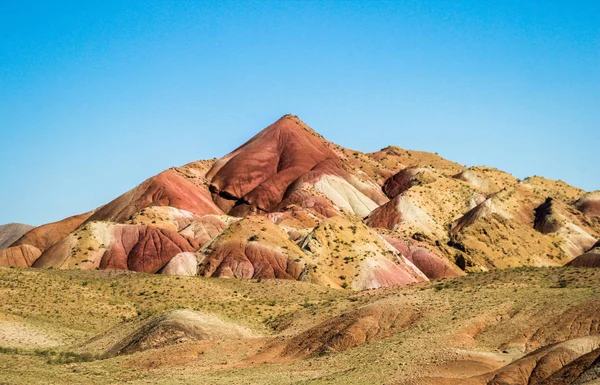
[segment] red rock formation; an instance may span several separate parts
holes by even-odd
[[[149,206],[169,206],[188,211],[197,215],[212,214],[221,214],[222,212],[212,201],[208,192],[205,188],[196,185],[175,171],[170,169],[148,179],[138,186],[98,209],[87,221],[109,221],[121,223],[142,209]]]
[[[446,277],[452,277],[464,275],[464,273],[456,266],[425,248],[419,247],[412,249],[411,258],[406,257],[417,266],[429,279],[434,279]]]
[[[72,250],[76,243],[75,237],[67,236],[44,251],[38,259],[33,263],[32,267],[39,268],[67,268],[69,265],[69,260],[72,255]]]
[[[600,376],[600,348],[592,351],[571,362],[564,367],[563,368],[544,380],[545,385],[562,385],[571,384],[575,385],[592,384],[594,383],[590,381],[597,380]]]
[[[413,255],[410,247],[408,243],[401,240],[388,235],[381,235],[384,239],[404,256],[408,258]]]
[[[206,262],[201,265],[201,275],[205,276],[235,278],[266,278],[291,279],[296,280],[300,278],[304,269],[302,264],[287,256],[275,249],[256,242],[249,242],[245,240],[238,240],[216,244],[206,259]]]
[[[150,273],[156,273],[170,261],[176,255],[182,252],[195,251],[199,247],[197,243],[172,231],[150,227],[138,226],[114,226],[114,240],[103,255],[100,265],[101,269],[128,270]]]
[[[377,245],[377,251],[362,249],[354,234],[345,234],[343,241],[348,249],[331,260],[327,255],[338,245],[327,246],[327,240],[320,240],[314,250],[294,250],[293,260],[305,258],[310,267],[324,265],[311,272],[311,280],[326,285],[359,289],[406,282],[412,271],[423,279],[454,275],[454,265],[437,255],[456,255],[465,269],[476,270],[527,265],[548,266],[584,253],[600,236],[600,223],[598,219],[598,192],[588,193],[559,182],[536,177],[521,181],[505,173],[486,167],[465,168],[433,154],[390,147],[373,154],[366,154],[343,148],[327,141],[294,116],[287,115],[265,129],[239,148],[219,160],[199,161],[162,172],[102,207],[89,217],[85,214],[32,230],[14,244],[35,246],[42,254],[33,266],[91,269],[102,267],[153,270],[160,269],[175,252],[195,251],[194,247],[204,245],[226,232],[233,219],[223,216],[224,212],[237,216],[264,214],[274,223],[278,233],[301,244],[316,226],[330,219],[347,217],[373,227],[389,229],[399,238],[409,239],[415,234],[423,234],[428,238],[418,241],[427,248],[405,249],[406,262],[387,246]],[[272,242],[247,243],[247,234],[237,239],[219,240],[215,245],[223,246],[206,263],[209,273],[236,276],[277,276],[297,277],[297,268],[286,265],[291,255],[278,249],[285,244],[281,238]],[[178,237],[156,230],[130,255],[138,238],[145,235],[126,232],[125,245],[111,249],[102,257],[112,238],[111,229],[117,224],[147,226],[180,232]],[[595,258],[587,253],[571,264],[596,265]],[[74,231],[84,220],[94,228]],[[141,255],[154,258],[150,264]],[[555,199],[545,203],[546,196]]]
[[[308,172],[319,163],[327,159],[336,159],[337,157],[327,145],[323,139],[298,119],[288,114],[262,131],[245,144],[215,163],[207,175],[211,182],[211,190],[218,205],[228,213],[234,204],[249,206],[245,208],[235,208],[238,212],[259,210],[268,211],[281,202],[288,186],[302,175]]]
[[[400,195],[399,195],[387,203],[372,211],[370,215],[365,219],[366,224],[371,227],[378,228],[383,228],[387,229],[392,230],[403,220],[403,216],[401,212],[397,208]]]
[[[440,233],[440,228],[429,214],[419,207],[411,197],[400,194],[387,203],[373,210],[365,220],[366,224],[371,227],[380,228],[385,228],[390,230],[394,230],[402,223],[410,224],[415,231],[431,234]]]
[[[348,201],[349,197],[360,206],[357,211],[368,213],[379,204],[387,201],[380,188],[365,175],[360,177],[349,172],[350,166],[344,167],[333,146],[294,116],[286,115],[230,154],[217,161],[207,175],[211,180],[210,188],[215,202],[228,214],[242,217],[249,214],[273,211],[290,204],[296,204],[308,208],[315,208],[315,211],[328,216],[335,215],[337,210],[334,205],[344,206],[352,211],[356,211]],[[320,191],[311,188],[326,176],[333,179],[324,181]]]
[[[30,245],[24,245],[14,246],[6,249],[0,250],[0,266],[30,267],[37,259],[41,255],[41,251],[35,247]]]
[[[337,158],[329,158],[317,164],[308,172],[297,179],[290,189],[306,184],[313,185],[321,179],[325,175],[337,177],[341,178],[354,188],[378,205],[385,204],[388,200],[381,190],[379,186],[365,177],[367,179],[360,178],[346,170],[342,162]]]
[[[47,224],[37,227],[28,232],[10,246],[29,245],[34,246],[42,252],[43,252],[50,247],[65,237],[71,232],[81,225],[91,214],[91,212],[66,218],[60,221]]]
[[[412,187],[413,186],[429,183],[435,179],[432,171],[426,168],[412,166],[412,167],[405,168],[386,180],[383,186],[384,193],[391,199]]]
[[[397,239],[388,236],[384,236],[384,239],[388,242],[419,269],[422,272],[430,279],[434,279],[446,277],[452,277],[464,275],[464,273],[455,265],[424,247],[415,246],[411,246],[407,243]]]

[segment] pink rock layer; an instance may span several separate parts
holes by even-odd
[[[104,254],[100,263],[100,269],[123,270],[129,270],[148,273],[156,273],[170,261],[173,257],[182,252],[196,251],[199,247],[197,242],[170,230],[141,226],[114,226],[114,240]]]
[[[434,279],[446,277],[452,277],[464,275],[464,272],[448,261],[429,250],[423,247],[416,246],[411,246],[405,242],[389,236],[384,236],[384,239],[393,246],[422,272],[430,279]]]

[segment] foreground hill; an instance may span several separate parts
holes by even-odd
[[[32,229],[0,253],[0,265],[29,266],[41,268],[131,270],[137,272],[241,278],[275,278],[308,281],[326,286],[359,290],[420,282],[434,278],[460,276],[464,273],[522,266],[562,266],[583,254],[584,265],[594,265],[589,256],[600,235],[599,192],[589,193],[561,182],[535,177],[519,180],[502,171],[486,167],[467,168],[433,154],[390,147],[369,154],[344,148],[328,141],[295,116],[286,115],[257,134],[246,143],[220,159],[194,162],[164,171],[96,210]]]
[[[513,384],[586,384],[599,379],[600,331],[600,269],[552,268],[525,267],[488,272],[410,285],[364,291],[339,290],[292,280],[221,279],[142,274],[123,271],[93,271],[15,268],[0,268],[0,291],[4,294],[0,309],[0,379],[7,384],[85,383],[251,384],[329,383],[334,384]]]

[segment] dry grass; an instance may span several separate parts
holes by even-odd
[[[457,358],[463,351],[505,354],[509,360],[523,354],[512,350],[524,335],[529,335],[567,309],[597,297],[599,293],[600,270],[559,268],[521,268],[473,274],[462,277],[406,286],[358,292],[331,289],[303,282],[267,280],[261,281],[178,277],[120,272],[0,268],[0,327],[4,328],[7,320],[52,336],[54,344],[37,347],[29,341],[21,346],[3,347],[0,353],[0,382],[17,383],[188,383],[224,384],[228,383],[418,383],[421,375],[431,373]],[[266,362],[251,363],[253,356],[275,341],[295,335],[328,319],[383,299],[401,297],[412,304],[421,316],[412,326],[387,338],[339,353],[333,352],[311,359],[273,364]],[[102,352],[100,347],[84,342],[106,331],[124,329],[157,313],[180,308],[212,313],[226,320],[249,328],[262,337],[229,341],[214,340],[189,343],[107,359],[97,359]]]

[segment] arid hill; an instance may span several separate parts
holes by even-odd
[[[155,273],[244,278],[278,278],[306,280],[328,286],[358,290],[411,283],[472,272],[523,266],[562,266],[574,260],[573,265],[596,266],[593,247],[600,237],[600,224],[598,191],[589,193],[561,182],[535,177],[519,180],[505,172],[487,167],[467,168],[430,153],[389,147],[373,153],[364,153],[344,148],[328,141],[295,116],[287,114],[221,159],[194,162],[162,172],[96,210],[32,229],[10,245],[0,259],[2,265],[64,268],[130,270]]]

